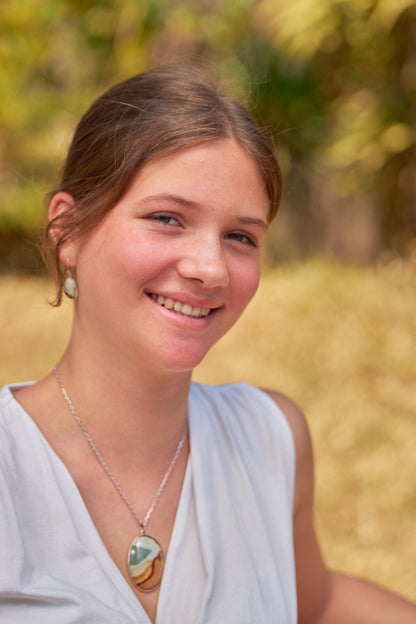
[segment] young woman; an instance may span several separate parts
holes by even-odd
[[[337,624],[416,623],[416,607],[382,589],[329,572],[322,560],[313,527],[313,475],[311,445],[305,421],[296,406],[284,395],[239,384],[217,387],[190,383],[192,370],[235,322],[257,290],[261,248],[268,225],[277,210],[282,188],[280,171],[270,142],[242,107],[219,92],[197,69],[169,67],[143,73],[109,90],[95,102],[76,128],[59,187],[50,197],[47,249],[54,265],[59,305],[63,291],[75,301],[70,343],[54,371],[37,383],[5,387],[0,394],[0,551],[0,623],[72,623],[245,624],[333,623]]]

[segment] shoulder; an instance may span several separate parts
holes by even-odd
[[[272,447],[276,444],[289,462],[293,462],[295,453],[293,435],[291,428],[281,403],[275,401],[273,395],[257,387],[244,382],[233,383],[215,386],[194,383],[191,393],[190,407],[201,426],[207,427],[208,421],[215,429],[219,426],[233,436],[239,433],[243,434],[248,442],[254,446]],[[205,421],[203,426],[201,420]]]
[[[23,414],[26,414],[20,402],[16,397],[32,387],[33,382],[21,383],[7,384],[0,389],[0,427],[3,433],[0,436],[0,442],[5,442],[6,439],[11,436],[13,432],[18,430],[18,424],[22,418]]]
[[[0,410],[3,410],[7,408],[10,403],[13,399],[12,389],[13,385],[9,384],[4,386],[0,389]]]
[[[273,390],[264,389],[263,391],[269,396],[280,409],[284,415],[291,430],[295,444],[296,460],[296,477],[295,500],[295,511],[304,499],[309,497],[313,489],[313,457],[312,442],[310,432],[306,418],[304,414],[297,404],[284,394]]]
[[[15,397],[23,393],[32,388],[35,382],[30,381],[28,382],[11,383],[3,386],[0,390],[0,411],[7,411],[11,409],[16,408],[18,404]]]
[[[245,420],[246,413],[251,413],[255,422],[262,421],[266,424],[278,420],[287,428],[288,423],[292,429],[291,420],[297,420],[292,413],[291,404],[295,412],[296,406],[288,398],[277,392],[262,389],[245,382],[232,383],[214,386],[192,382],[191,397],[202,409],[204,403],[213,410],[218,409],[222,415],[232,411],[237,418]]]
[[[15,414],[19,412],[19,405],[15,399],[14,392],[17,389],[22,385],[20,384],[9,384],[0,389],[0,426],[6,430],[7,430],[9,424],[9,420],[14,418]],[[1,440],[4,436],[0,436]]]
[[[36,382],[21,382],[5,385],[0,391],[0,463],[13,471],[20,460],[26,457],[24,463],[28,464],[28,456],[35,457],[34,446],[43,441],[43,436],[35,420],[32,416],[32,405],[30,399],[36,387]],[[29,397],[26,401],[25,397]]]
[[[22,427],[22,408],[15,398],[14,392],[25,384],[9,384],[0,389],[0,464],[4,464],[13,460],[13,455],[18,453],[18,444],[15,444],[21,439]]]
[[[307,450],[311,443],[309,428],[305,416],[299,406],[291,399],[285,395],[274,390],[267,389],[263,389],[263,392],[270,397],[283,413],[290,427],[296,443],[297,451],[303,450]]]

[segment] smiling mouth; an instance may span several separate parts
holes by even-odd
[[[177,314],[194,318],[203,318],[209,315],[212,310],[211,308],[207,308],[193,307],[187,303],[183,303],[177,300],[175,300],[151,293],[149,294],[150,298],[160,305],[173,312],[177,313]]]

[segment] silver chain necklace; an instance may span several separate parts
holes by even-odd
[[[163,571],[165,555],[159,542],[153,537],[146,533],[147,524],[163,491],[178,458],[184,443],[187,429],[186,425],[171,462],[164,476],[157,492],[143,520],[140,519],[135,509],[122,489],[116,478],[106,463],[100,452],[77,413],[59,374],[57,365],[55,365],[54,372],[64,398],[75,420],[96,456],[122,499],[134,517],[141,530],[140,535],[136,536],[129,547],[127,559],[127,566],[130,578],[135,588],[145,592],[151,592],[158,588],[161,582]]]

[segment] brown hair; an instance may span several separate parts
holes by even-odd
[[[56,305],[61,304],[63,273],[59,258],[60,249],[68,240],[84,235],[93,229],[110,209],[121,199],[140,170],[151,160],[177,149],[220,138],[233,138],[248,151],[259,168],[270,200],[270,220],[274,218],[279,206],[282,190],[282,180],[272,141],[240,104],[220,92],[209,76],[198,67],[169,65],[139,74],[112,87],[95,101],[79,122],[70,146],[59,186],[49,196],[63,190],[74,198],[74,206],[49,222],[45,234],[45,256],[53,271],[57,287]]]

